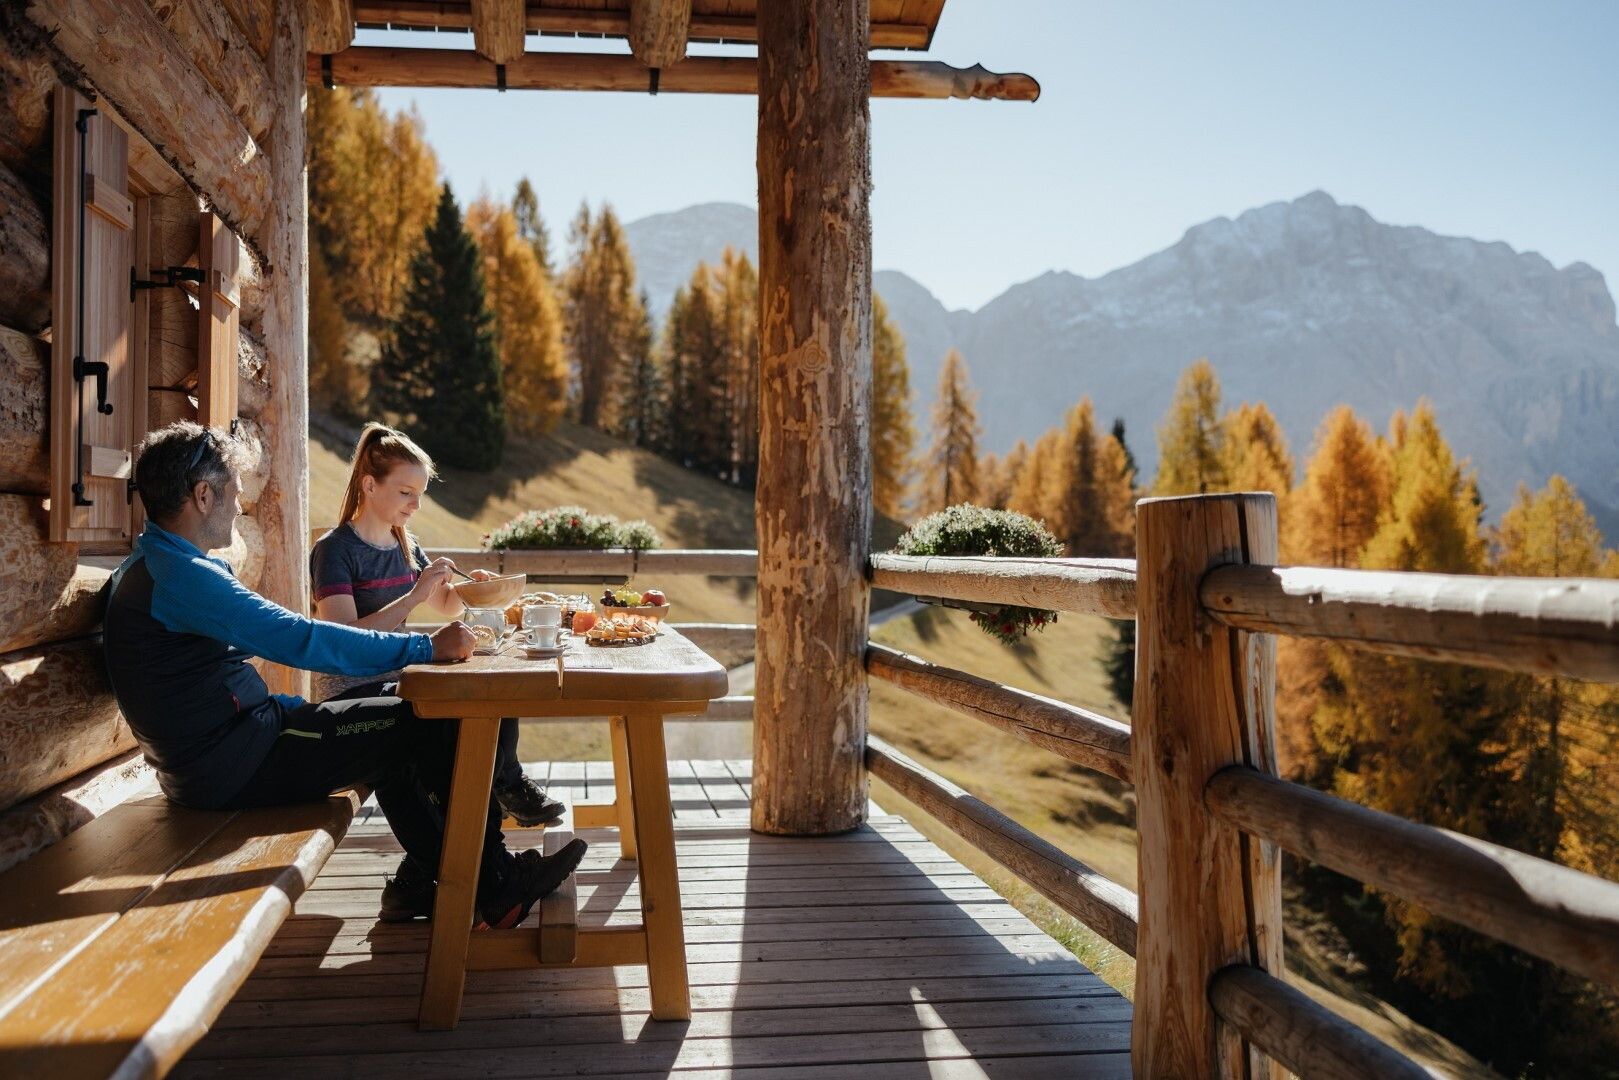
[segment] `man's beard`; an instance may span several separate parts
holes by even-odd
[[[205,519],[207,550],[215,550],[231,546],[234,536],[234,527],[237,515],[233,507],[220,505]]]

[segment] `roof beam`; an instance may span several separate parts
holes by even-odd
[[[524,54],[525,24],[524,0],[471,0],[470,15],[475,51],[494,64],[508,64]]]
[[[472,26],[468,7],[434,0],[352,0],[355,19],[359,24],[404,29],[468,30]],[[529,4],[526,14],[526,31],[547,34],[578,34],[629,37],[630,13],[620,10],[576,10]],[[756,25],[752,17],[692,14],[689,23],[688,41],[757,42]],[[931,28],[925,24],[873,23],[870,29],[870,47],[893,49],[923,49],[928,46]]]
[[[335,53],[347,48],[352,43],[355,27],[355,20],[353,0],[309,0],[306,27],[308,52],[325,54]]]
[[[496,65],[470,51],[355,46],[330,57],[333,85],[426,88],[498,88],[499,76]],[[1012,100],[1033,101],[1039,97],[1039,84],[1028,74],[997,74],[978,66],[962,69],[936,61],[871,61],[871,96],[884,98]],[[651,90],[649,70],[634,56],[557,52],[527,52],[505,66],[505,89],[644,92]],[[704,57],[692,57],[661,73],[658,90],[673,93],[756,94],[758,61],[752,57]],[[320,86],[323,80],[322,56],[309,55],[308,82]]]
[[[647,67],[660,69],[670,67],[685,59],[691,16],[691,0],[630,0],[628,38],[632,54]]]

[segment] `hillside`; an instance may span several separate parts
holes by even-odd
[[[1324,413],[1342,401],[1382,428],[1392,411],[1430,397],[1450,443],[1475,465],[1490,516],[1499,517],[1520,481],[1539,487],[1555,471],[1573,480],[1606,531],[1619,535],[1619,436],[1619,333],[1613,300],[1602,274],[1583,262],[1557,268],[1540,255],[1493,243],[1389,224],[1319,191],[1193,226],[1177,244],[1096,279],[1055,270],[1012,287],[977,311],[948,311],[920,283],[895,270],[879,271],[873,281],[908,343],[916,420],[924,424],[944,353],[961,348],[978,387],[984,449],[1006,451],[1018,438],[1035,439],[1083,394],[1093,396],[1099,417],[1123,416],[1137,457],[1149,476],[1158,456],[1154,436],[1179,371],[1199,356],[1211,357],[1229,402],[1265,400],[1277,415],[1301,459]],[[639,268],[650,281],[683,280],[699,258],[713,260],[724,246],[753,245],[757,219],[746,206],[708,204],[626,226]]]

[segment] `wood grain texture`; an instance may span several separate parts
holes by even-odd
[[[627,33],[632,55],[648,68],[668,68],[685,60],[692,13],[692,0],[630,0]]]
[[[1138,948],[1136,896],[945,779],[933,773],[874,736],[869,741],[865,760],[872,774],[968,842],[1124,952],[1134,957]]]
[[[0,1020],[0,1070],[9,1075],[163,1075],[206,1030],[248,974],[290,909],[324,864],[347,829],[359,802],[350,794],[313,803],[234,813],[183,811],[165,806],[160,812],[220,826],[195,849],[174,844],[184,857],[172,870]],[[148,809],[136,806],[127,816],[137,817]]]
[[[222,4],[245,35],[254,51],[262,58],[268,60],[274,29],[274,0],[222,0]]]
[[[1427,1080],[1433,1074],[1275,976],[1252,966],[1234,965],[1218,972],[1210,986],[1210,999],[1218,1016],[1295,1075],[1323,1080],[1361,1080],[1371,1076],[1384,1080]]]
[[[543,964],[568,964],[573,962],[578,954],[578,893],[576,875],[571,875],[567,880],[541,902],[538,942],[538,959]],[[543,841],[543,851],[548,856],[557,854],[573,837],[572,831],[560,829],[547,829]]]
[[[336,53],[350,46],[355,32],[355,21],[352,0],[310,0],[307,11],[308,52],[318,54]]]
[[[227,427],[237,417],[239,292],[236,285],[238,248],[237,239],[215,214],[205,211],[200,215],[199,266],[206,280],[198,290],[198,324],[197,391],[199,420],[205,426]]]
[[[471,51],[373,46],[354,46],[330,57],[334,85],[358,87],[453,87],[494,88],[498,84],[495,63]],[[863,84],[867,96],[935,99],[958,98],[1033,100],[1039,88],[1028,76],[992,74],[980,68],[961,69],[936,61],[876,61],[869,61],[870,79]],[[598,53],[527,52],[506,64],[506,87],[513,90],[593,91],[646,93],[649,88],[648,69],[634,56]],[[693,56],[660,73],[659,93],[757,94],[759,66],[753,58],[738,56]],[[325,71],[319,54],[309,54],[306,73],[310,86],[321,86]]]
[[[1216,620],[1242,629],[1325,638],[1384,653],[1605,682],[1619,682],[1619,582],[1591,579],[1511,578],[1294,567],[1225,567],[1210,574],[1201,589],[1204,604]]]
[[[667,761],[661,717],[626,717],[626,743],[631,782],[641,898],[642,922],[645,928],[652,1017],[659,1020],[682,1021],[691,1018],[691,1005]]]
[[[906,594],[992,604],[1003,604],[1093,614],[1116,619],[1134,618],[1136,611],[1136,563],[1129,559],[1022,559],[979,557],[907,556],[877,553],[871,557],[873,586]]]
[[[47,848],[126,801],[157,794],[156,776],[139,750],[131,750],[91,768],[51,788],[0,813],[0,872],[8,870],[38,852]]]
[[[470,0],[471,25],[476,53],[495,64],[509,64],[523,55],[525,30],[524,13],[524,0]]]
[[[120,3],[116,0],[29,0],[25,17],[52,35],[52,46],[64,59],[82,68],[85,76],[152,145],[173,168],[208,199],[216,212],[249,237],[256,237],[271,200],[270,167],[256,141],[218,92],[203,78],[191,58],[145,4]],[[137,55],[144,63],[126,62]]]
[[[262,144],[270,128],[272,117],[272,101],[267,70],[262,58],[224,6],[212,0],[146,0],[159,22],[169,31],[200,74],[218,93],[256,141]]]
[[[616,826],[619,832],[620,852],[623,859],[633,861],[637,859],[637,847],[635,835],[635,811],[628,754],[627,720],[621,716],[610,717],[610,741],[615,789]]]
[[[1008,687],[873,643],[868,644],[866,660],[867,674],[974,718],[1081,765],[1128,782],[1130,778],[1130,730],[1127,724],[1073,705]]]
[[[1613,986],[1619,984],[1619,884],[1480,840],[1398,818],[1244,768],[1228,768],[1210,780],[1206,801],[1211,812],[1228,826],[1270,839],[1289,851],[1411,901],[1438,915],[1506,942],[1585,977]]]
[[[87,638],[36,647],[0,655],[0,806],[9,806],[73,777],[85,769],[130,750],[136,744],[118,709],[109,685],[99,642]]]
[[[260,332],[264,344],[270,397],[259,417],[267,438],[269,479],[254,513],[265,539],[266,562],[259,591],[294,611],[308,613],[310,593],[305,542],[308,534],[307,257],[307,200],[303,71],[303,5],[297,0],[274,0],[274,47],[269,63],[277,110],[270,146],[272,171],[269,184],[273,203],[264,226],[266,304]],[[302,695],[307,690],[308,674],[273,665],[266,674],[272,690]]]
[[[463,30],[470,29],[470,13],[466,7],[454,7],[432,0],[353,0],[357,21],[400,28]],[[534,32],[593,36],[628,37],[630,18],[628,10],[565,8],[549,5],[529,5],[526,15],[527,30]],[[692,11],[688,40],[750,43],[758,41],[752,4],[742,5],[737,14],[706,10]],[[884,20],[871,23],[869,43],[871,48],[922,49],[928,46],[932,28],[929,24]]]
[[[52,315],[51,245],[44,207],[10,167],[0,162],[0,204],[5,211],[0,217],[0,323],[31,334],[51,325]]]
[[[33,43],[8,37],[0,48],[0,111],[7,119],[0,127],[0,161],[6,168],[43,179],[49,175],[50,103],[59,77],[42,50]]]
[[[50,478],[48,375],[50,368],[50,347],[47,343],[8,327],[0,326],[0,492],[46,496],[49,492]]]
[[[1234,962],[1268,968],[1280,962],[1280,881],[1274,854],[1250,850],[1239,833],[1212,820],[1203,803],[1204,788],[1212,774],[1233,763],[1274,770],[1273,655],[1268,647],[1212,622],[1202,611],[1197,586],[1209,568],[1227,563],[1275,561],[1275,498],[1266,493],[1141,500],[1137,507],[1137,675],[1132,721],[1132,773],[1137,799],[1140,942],[1137,959],[1133,1061],[1138,1076],[1247,1077],[1255,1070],[1274,1076],[1274,1066],[1257,1058],[1236,1030],[1218,1023],[1206,991],[1213,973]]]
[[[80,563],[76,544],[53,544],[47,538],[45,516],[39,498],[0,494],[0,654],[51,642],[88,635],[100,624],[103,603],[102,592],[111,574],[106,568]]]
[[[863,665],[871,594],[866,574],[870,527],[871,274],[869,60],[866,53],[867,3],[827,6],[809,0],[782,0],[759,10],[758,113],[760,360],[759,480],[755,515],[759,550],[753,827],[765,833],[821,834],[856,828],[864,819],[867,797],[863,762],[869,706]]]

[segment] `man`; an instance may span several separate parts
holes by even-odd
[[[468,626],[454,621],[431,634],[383,633],[315,621],[275,604],[240,584],[225,561],[207,552],[229,546],[240,507],[238,497],[243,451],[230,435],[182,421],[150,434],[139,447],[134,477],[149,523],[110,582],[103,636],[109,673],[121,709],[171,801],[199,808],[240,808],[306,801],[359,784],[370,784],[407,856],[400,876],[384,886],[382,916],[386,919],[430,918],[456,741],[454,722],[418,719],[407,704],[377,683],[323,704],[271,693],[249,660],[258,657],[293,667],[344,675],[380,675],[411,663],[459,661],[470,655],[474,639]],[[577,839],[549,858],[531,850],[515,856],[505,848],[498,805],[490,799],[477,895],[479,927],[514,927],[577,867],[586,845]]]

